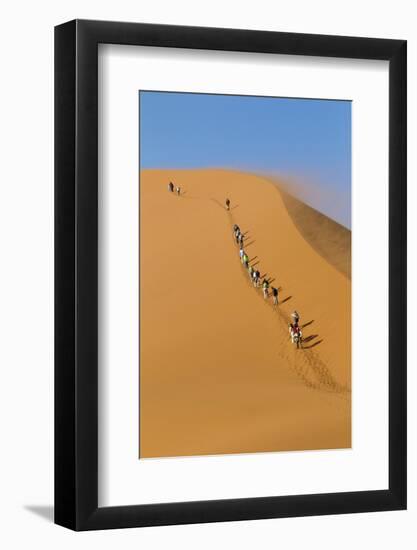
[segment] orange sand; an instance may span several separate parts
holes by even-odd
[[[307,242],[291,217],[276,186],[267,180],[253,175],[223,170],[146,170],[141,172],[140,183],[140,457],[174,456],[351,447],[350,364],[351,280]],[[245,248],[263,275],[274,278],[272,285],[279,287],[282,304],[276,307],[249,283],[249,277],[241,264],[232,233],[234,222],[249,236]],[[287,324],[294,308],[301,314],[306,349],[298,350],[290,343]],[[322,243],[335,238],[333,225],[319,224]],[[181,198],[171,194],[166,189],[170,179],[186,192]],[[225,197],[231,198],[232,209],[229,214],[223,206]],[[309,212],[310,231],[314,230],[314,216]]]

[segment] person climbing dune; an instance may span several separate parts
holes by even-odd
[[[272,291],[273,301],[274,305],[278,305],[278,289],[274,287],[272,287]]]
[[[245,267],[247,270],[249,267],[249,258],[248,256],[244,251],[243,255],[242,260]],[[241,250],[243,250],[242,248]]]
[[[295,325],[298,326],[299,321],[300,317],[297,311],[295,309],[294,311],[291,315],[291,316],[293,320]]]
[[[238,239],[238,243],[241,248],[243,248],[244,241],[244,237],[242,233],[240,233]]]
[[[292,343],[296,343],[297,349],[302,348],[302,333],[300,328],[298,324],[292,323],[290,323],[289,328],[290,335]]]
[[[228,210],[229,212],[230,208],[230,201],[227,197],[225,202],[226,206],[226,210]]]
[[[268,297],[268,292],[269,284],[267,280],[265,279],[264,278],[262,285],[264,299],[267,299]]]
[[[174,190],[174,184],[170,181],[168,185],[168,191],[172,193]]]

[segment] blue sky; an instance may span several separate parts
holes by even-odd
[[[195,168],[220,167],[284,177],[290,181],[296,195],[345,226],[350,227],[351,177],[351,101],[341,101],[277,98],[160,92],[140,92],[140,168]]]

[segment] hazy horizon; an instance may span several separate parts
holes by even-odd
[[[140,168],[169,169],[187,169],[220,168],[257,173],[271,179],[277,178],[285,182],[288,190],[301,200],[350,229],[351,225],[351,102],[337,100],[298,99],[168,92],[153,92],[141,91],[139,95],[140,107]]]

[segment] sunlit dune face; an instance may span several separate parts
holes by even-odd
[[[350,232],[335,234],[332,224],[282,195],[273,183],[250,174],[219,170],[142,170],[140,178],[140,458],[154,457],[343,448],[351,446],[351,321]],[[248,261],[270,284],[266,299],[261,288],[255,286],[241,260],[233,229],[236,223],[241,229]],[[294,308],[299,312],[304,342],[302,350],[291,343],[288,327]],[[169,180],[181,188],[180,194],[168,190]],[[278,288],[278,305],[273,303],[271,287]],[[225,198],[230,198],[230,210],[226,208]]]

